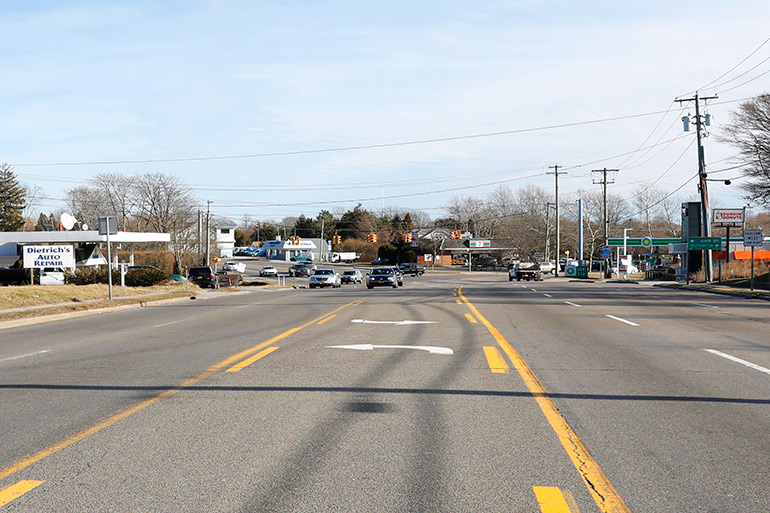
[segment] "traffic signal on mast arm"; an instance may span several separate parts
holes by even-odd
[[[333,244],[339,244],[342,242],[341,238],[342,237],[338,235],[334,235],[332,239]]]
[[[403,237],[404,242],[409,243],[411,243],[413,239],[413,237],[411,233],[405,233],[404,232]]]
[[[454,239],[459,239],[461,238],[460,233],[461,233],[460,230],[455,230],[451,232],[451,238]]]
[[[373,233],[370,233],[368,237],[368,242],[372,243],[376,243],[377,241],[377,235]]]

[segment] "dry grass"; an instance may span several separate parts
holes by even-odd
[[[42,316],[128,305],[183,297],[194,295],[198,287],[192,284],[187,289],[184,283],[170,285],[134,288],[126,287],[113,287],[113,300],[108,300],[108,286],[99,284],[83,286],[68,285],[60,286],[28,286],[0,287],[0,322]]]

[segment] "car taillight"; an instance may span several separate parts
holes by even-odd
[[[214,274],[211,274],[210,277],[212,279],[216,278],[215,277]]]

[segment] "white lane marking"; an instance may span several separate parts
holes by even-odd
[[[640,326],[640,325],[631,321],[626,320],[612,315],[606,314],[606,317],[625,323],[632,326]]]
[[[544,296],[548,297],[552,297],[552,295],[545,293],[544,292]]]
[[[420,346],[398,345],[383,345],[361,344],[356,344],[354,345],[325,346],[328,348],[350,349],[357,350],[374,350],[375,348],[380,349],[408,349],[428,351],[432,354],[444,354],[449,355],[453,354],[453,350],[450,348],[434,346]]]
[[[537,290],[533,288],[532,287],[531,291],[536,292],[537,292]]]
[[[255,303],[243,305],[238,306],[237,308],[246,308],[263,304],[260,302],[256,302],[258,303]]]
[[[767,374],[770,374],[770,369],[763,367],[753,363],[733,356],[716,350],[710,349],[703,349],[708,352],[727,359],[754,369]]]
[[[40,350],[42,351],[38,351],[31,353],[25,354],[17,356],[0,359],[0,362],[5,361],[9,361],[21,359],[28,357],[46,353],[50,352],[50,350]]]
[[[721,307],[706,304],[698,303],[692,303],[693,305],[698,306],[715,309],[719,309]]]
[[[575,307],[582,307],[582,305],[581,305],[567,301],[564,301],[564,303]]]
[[[350,321],[351,323],[372,324],[381,324],[404,325],[427,324],[433,324],[438,322],[436,321],[414,321],[410,320],[396,321],[375,321],[360,319],[354,319]]]

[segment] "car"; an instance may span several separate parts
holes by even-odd
[[[243,284],[243,278],[242,274],[236,271],[230,271],[220,270],[216,274],[218,281],[220,287],[224,287],[237,286]]]
[[[299,276],[311,276],[317,267],[315,264],[309,263],[301,262],[292,265],[289,269],[289,275],[294,277]]]
[[[278,270],[273,266],[262,266],[259,270],[259,276],[265,277],[268,276],[278,276]]]
[[[514,278],[518,281],[524,280],[529,281],[533,280],[538,281],[542,280],[541,270],[539,264],[535,262],[519,262],[519,263],[510,267],[508,272],[509,276],[509,281],[512,281]]]
[[[556,274],[556,266],[554,262],[550,261],[542,261],[544,262],[539,262],[540,269],[543,274]]]
[[[313,288],[317,287],[321,288],[328,285],[332,286],[334,288],[339,288],[341,285],[341,279],[339,273],[338,273],[332,269],[326,268],[316,269],[314,273],[310,276],[309,283],[309,287]]]
[[[394,288],[398,288],[398,283],[396,275],[394,272],[393,268],[387,267],[383,268],[376,268],[371,270],[367,275],[367,288],[372,289],[377,286],[391,286]]]
[[[363,283],[363,275],[359,270],[355,269],[350,269],[344,271],[341,276],[341,283]]]
[[[387,258],[374,258],[376,259],[372,260],[371,265],[376,266],[380,266],[385,265],[389,262]]]
[[[402,271],[397,267],[392,267],[398,286],[403,286],[403,277],[404,275]]]
[[[425,272],[425,268],[423,264],[417,263],[401,263],[398,267],[402,274],[407,274],[419,277]]]
[[[191,267],[188,273],[188,280],[191,282],[196,284],[201,287],[209,287],[217,290],[220,286],[219,280],[216,274],[212,268],[208,266],[194,266],[196,267]]]
[[[227,271],[233,272],[244,273],[246,269],[246,263],[241,262],[228,261],[222,265],[222,270]]]

